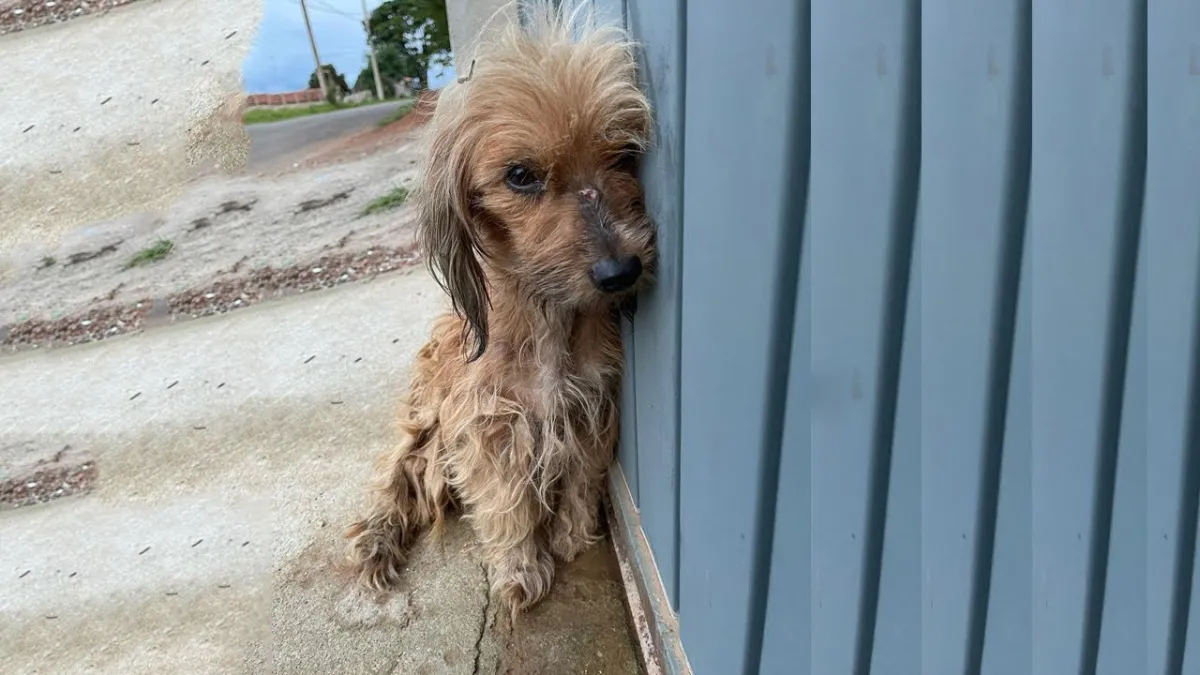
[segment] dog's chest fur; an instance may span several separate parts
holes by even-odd
[[[524,352],[532,357],[522,363],[525,403],[535,415],[544,419],[577,420],[596,414],[597,409],[613,403],[612,399],[619,382],[622,355],[619,334],[602,319],[595,317],[582,317],[557,331],[547,331],[533,339]]]
[[[622,362],[622,347],[616,323],[608,315],[592,316],[585,315],[558,322],[537,322],[517,340],[499,342],[492,356],[504,365],[504,377],[509,395],[524,410],[534,435],[533,461],[538,464],[560,460],[570,461],[574,455],[610,452],[616,421]]]

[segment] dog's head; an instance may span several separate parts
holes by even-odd
[[[580,22],[549,6],[528,16],[523,28],[515,21],[493,41],[478,49],[470,75],[442,91],[427,133],[429,145],[417,198],[422,243],[430,265],[474,335],[476,359],[487,345],[489,283],[506,284],[537,303],[590,312],[610,307],[646,283],[655,265],[655,227],[646,214],[637,173],[638,159],[648,145],[651,126],[650,106],[638,85],[633,45],[618,30]]]

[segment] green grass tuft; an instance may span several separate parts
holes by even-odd
[[[411,101],[401,105],[391,114],[381,120],[378,124],[379,127],[385,127],[400,120],[409,114],[413,109],[415,105],[415,102]]]
[[[365,216],[395,208],[405,203],[409,195],[409,190],[402,186],[397,186],[387,193],[371,201],[363,210],[362,215]]]
[[[243,115],[243,124],[254,124],[274,122],[301,117],[347,109],[372,105],[380,102],[372,100],[362,103],[355,104],[345,103],[333,104],[325,102],[304,106],[298,105],[287,107],[258,107],[247,110]]]
[[[160,239],[150,246],[136,253],[126,265],[125,269],[147,265],[164,259],[174,248],[174,244],[170,240]]]

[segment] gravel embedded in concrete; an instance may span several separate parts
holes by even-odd
[[[40,504],[59,498],[88,493],[96,483],[98,472],[93,458],[71,446],[48,442],[40,443],[26,441],[0,445],[0,510]]]
[[[129,4],[138,0],[7,0],[0,4],[0,35],[19,31],[54,23],[59,23],[84,16],[106,12],[116,7]]]
[[[363,252],[331,255],[281,269],[269,267],[224,279],[203,287],[168,296],[165,300],[168,320],[223,314],[287,294],[315,291],[366,279],[412,266],[420,260],[419,255],[412,247],[369,249]],[[9,327],[0,340],[0,346],[9,351],[83,344],[141,331],[155,303],[154,299],[142,299],[130,305],[101,306],[53,320],[31,319]]]
[[[364,136],[381,145],[369,156],[342,163],[313,165],[268,176],[211,177],[188,187],[181,199],[164,212],[135,214],[72,231],[53,247],[33,247],[0,255],[0,347],[89,342],[141,330],[153,301],[168,303],[171,317],[214,314],[276,296],[282,290],[308,291],[375,276],[414,263],[414,211],[404,203],[390,210],[363,215],[369,203],[400,185],[411,185],[415,177],[416,144],[412,123],[402,121],[392,128],[373,130],[344,140],[351,146]],[[140,251],[160,241],[171,241],[170,252],[151,264],[129,268],[128,263]],[[330,151],[317,149],[318,159]]]

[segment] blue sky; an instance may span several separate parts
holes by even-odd
[[[308,78],[315,68],[305,29],[299,0],[265,0],[263,17],[254,43],[243,67],[244,86],[247,93],[275,93],[306,88]],[[362,0],[306,0],[317,48],[323,63],[332,63],[352,86],[360,70],[368,63],[362,20]],[[445,73],[436,68],[430,75],[430,85],[436,89],[453,77],[453,68],[448,68]],[[368,11],[377,7],[384,0],[367,0]]]

